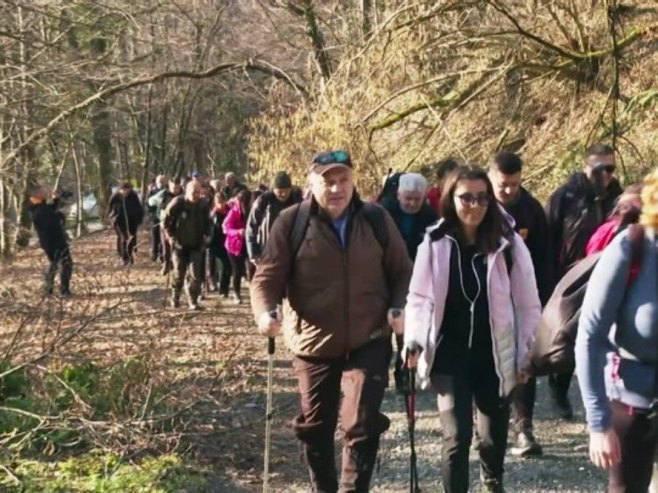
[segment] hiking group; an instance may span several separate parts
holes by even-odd
[[[354,188],[353,164],[347,151],[319,152],[308,165],[308,188],[303,193],[283,170],[274,176],[271,191],[251,192],[230,172],[221,180],[207,181],[195,172],[186,184],[158,176],[149,192],[148,211],[151,217],[151,260],[161,260],[163,275],[173,271],[171,306],[177,308],[184,288],[190,309],[198,310],[203,286],[227,299],[232,286],[234,303],[241,303],[241,278],[249,279],[251,304],[259,332],[273,341],[281,329],[290,352],[300,395],[300,412],[290,423],[301,445],[313,492],[368,492],[382,434],[390,427],[389,419],[380,411],[393,358],[395,389],[414,397],[413,375],[436,394],[442,429],[442,486],[447,493],[469,492],[469,453],[473,444],[478,449],[482,490],[501,493],[510,422],[515,436],[510,452],[522,456],[543,454],[532,430],[537,376],[549,375],[549,390],[558,418],[574,420],[568,392],[574,370],[578,375],[588,425],[591,461],[609,471],[608,492],[647,492],[658,439],[658,278],[654,229],[658,224],[658,171],[624,192],[615,178],[615,151],[605,144],[594,144],[585,150],[582,167],[551,195],[545,209],[522,185],[523,164],[518,155],[504,151],[494,156],[487,169],[447,159],[432,167],[432,184],[419,172],[390,175],[376,204],[362,199]],[[62,264],[62,293],[67,293],[72,263],[62,221],[42,188],[31,195],[35,229],[50,262],[45,289],[51,293],[57,265]],[[117,250],[123,264],[132,264],[142,207],[129,182],[123,184],[110,202],[110,219],[117,236]],[[338,469],[335,463],[334,435],[339,422],[342,433],[342,458]],[[579,298],[569,298],[572,274],[579,268]],[[407,408],[413,440],[413,398]]]

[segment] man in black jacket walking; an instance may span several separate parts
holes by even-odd
[[[391,215],[404,240],[408,254],[412,262],[415,260],[417,249],[423,239],[427,227],[437,221],[437,216],[431,206],[426,203],[427,182],[422,175],[414,173],[405,173],[400,176],[396,197],[384,199],[381,204]],[[394,373],[396,390],[403,393],[407,388],[407,373],[404,369],[401,354],[403,346],[403,335],[396,335],[397,350]]]
[[[48,204],[48,192],[43,188],[39,187],[32,192],[30,198],[30,213],[40,245],[50,262],[45,274],[44,294],[48,295],[52,294],[55,275],[59,266],[61,266],[60,279],[60,293],[62,297],[71,297],[70,286],[70,280],[72,273],[73,263],[61,214],[58,210],[59,198],[57,193],[52,194],[53,201]]]
[[[302,201],[301,191],[293,187],[289,175],[283,171],[279,171],[275,176],[272,185],[272,190],[262,193],[253,204],[248,220],[246,231],[246,237],[248,256],[252,265],[256,266],[264,249],[271,227],[281,211]]]
[[[514,229],[523,239],[531,255],[540,299],[542,306],[546,303],[551,293],[551,284],[549,276],[549,267],[550,255],[548,237],[548,224],[541,204],[525,189],[521,186],[522,176],[522,161],[516,154],[508,152],[500,152],[495,157],[489,169],[489,175],[493,185],[496,198],[514,220]],[[536,392],[536,380],[533,376],[525,383],[517,385],[512,398],[512,406],[514,410],[514,424],[517,435],[515,446],[511,448],[512,454],[521,456],[540,455],[543,451],[533,436],[533,415]]]
[[[110,200],[108,208],[108,221],[111,227],[115,230],[117,237],[117,252],[124,265],[132,264],[134,261],[133,255],[137,242],[136,238],[137,230],[143,219],[144,212],[140,201],[136,193],[134,192],[130,183],[126,181],[120,187]]]
[[[614,151],[610,146],[598,143],[591,146],[585,150],[585,163],[582,171],[574,173],[565,184],[559,187],[550,197],[546,208],[551,244],[551,256],[550,267],[552,271],[552,288],[559,280],[574,263],[585,257],[585,249],[587,242],[594,232],[605,220],[613,209],[616,199],[622,192],[621,186],[614,177],[615,165]],[[573,371],[562,374],[549,376],[549,385],[554,402],[561,418],[572,419],[573,413],[568,397],[568,392]]]

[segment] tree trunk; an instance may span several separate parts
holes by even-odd
[[[150,152],[152,144],[151,142],[152,138],[152,99],[153,85],[149,86],[147,105],[147,112],[146,133],[145,137],[142,168],[141,177],[141,192],[142,204],[145,204],[148,190],[148,179],[150,164]]]
[[[91,121],[93,132],[93,138],[98,160],[98,174],[97,195],[101,219],[105,217],[111,194],[112,166],[112,151],[111,136],[110,113],[106,102],[99,102],[96,107],[92,116]]]
[[[72,144],[72,156],[74,167],[76,182],[76,188],[77,204],[75,230],[76,239],[80,237],[87,232],[87,227],[83,208],[84,194],[83,185],[82,187],[83,179],[81,169],[75,143]]]
[[[303,4],[307,33],[310,38],[313,50],[315,60],[324,83],[331,77],[331,65],[329,57],[326,51],[324,38],[318,25],[316,16],[313,7],[313,0],[304,0]]]

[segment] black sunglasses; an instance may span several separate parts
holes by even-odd
[[[617,167],[613,164],[598,164],[593,167],[593,171],[598,172],[605,172],[609,174],[613,174],[616,168]]]
[[[317,155],[313,158],[312,165],[325,165],[337,163],[338,164],[343,164],[351,167],[351,161],[349,156],[347,152],[340,150],[336,151],[324,152]]]
[[[473,207],[477,206],[484,207],[488,205],[490,201],[490,196],[485,193],[475,195],[470,193],[465,193],[457,196],[461,202],[464,207]]]

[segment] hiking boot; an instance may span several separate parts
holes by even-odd
[[[482,481],[482,490],[481,488],[482,493],[506,493],[503,487],[502,480],[494,478],[495,479],[487,479]]]
[[[537,456],[542,455],[542,449],[539,443],[535,439],[531,431],[523,431],[518,434],[516,442],[510,450],[512,455],[524,457],[531,456]]]
[[[243,304],[242,303],[242,299],[240,295],[236,294],[234,294],[233,297],[233,303],[237,305]]]
[[[198,311],[202,310],[202,308],[198,303],[194,302],[189,302],[188,304],[190,311]]]
[[[73,295],[71,291],[67,289],[61,291],[60,296],[62,298],[71,298]]]
[[[177,298],[171,298],[170,303],[170,307],[173,308],[179,308],[180,306],[180,300]]]

